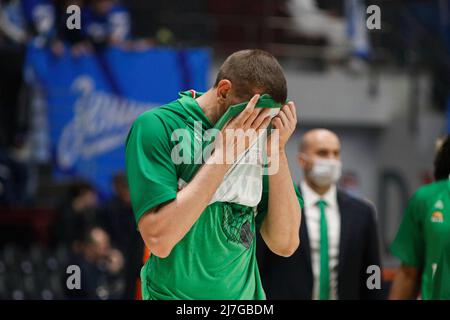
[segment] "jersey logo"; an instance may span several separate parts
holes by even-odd
[[[435,203],[434,208],[440,210],[444,209],[444,206],[442,200],[439,200]]]
[[[227,203],[223,203],[222,221],[221,225],[224,232],[226,236],[229,241],[243,245],[246,249],[250,248],[255,236],[251,229],[251,222],[254,209],[250,207],[244,206],[237,204]]]
[[[431,221],[437,223],[443,223],[443,213],[438,211],[434,211],[436,212],[433,212],[431,217]]]

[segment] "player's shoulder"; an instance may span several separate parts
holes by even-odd
[[[422,186],[418,188],[415,192],[413,197],[417,199],[427,199],[434,196],[441,191],[447,188],[448,182],[447,180],[438,180],[440,181],[435,181],[431,183]]]
[[[171,127],[175,125],[176,127],[184,120],[179,110],[179,104],[177,100],[175,100],[167,104],[147,110],[139,115],[134,122],[132,126],[140,126],[151,127],[155,128],[161,126],[167,126]]]
[[[410,199],[408,205],[409,210],[410,210],[416,214],[421,214],[419,213],[425,214],[430,207],[434,206],[437,198],[444,190],[447,190],[447,181],[437,181],[424,185],[418,188],[414,193]]]
[[[178,108],[177,101],[174,101],[165,105],[147,110],[142,113],[133,121],[126,139],[126,143],[127,147],[131,139],[141,139],[149,143],[150,141],[157,142],[168,141],[175,130],[182,127],[184,123],[183,117],[173,111]]]

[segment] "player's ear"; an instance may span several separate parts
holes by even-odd
[[[300,167],[300,168],[305,169],[307,166],[306,155],[304,153],[300,152],[299,152],[297,156],[297,160]]]
[[[216,89],[217,94],[217,98],[219,102],[220,103],[224,103],[227,99],[231,91],[232,85],[231,81],[230,81],[226,79],[223,79],[219,81],[217,85],[217,91]]]

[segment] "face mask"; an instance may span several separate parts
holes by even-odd
[[[312,169],[308,174],[309,178],[317,185],[321,187],[325,187],[337,182],[341,176],[341,163],[339,160],[329,159],[321,159],[319,158],[314,161]]]

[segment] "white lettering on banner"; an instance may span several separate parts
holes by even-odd
[[[115,149],[123,145],[129,130],[134,120],[143,112],[155,106],[151,104],[141,104],[129,101],[106,93],[94,91],[83,95],[75,102],[74,109],[74,116],[64,127],[58,142],[57,149],[57,161],[60,167],[64,169],[71,168],[75,163],[79,159],[87,160]]]

